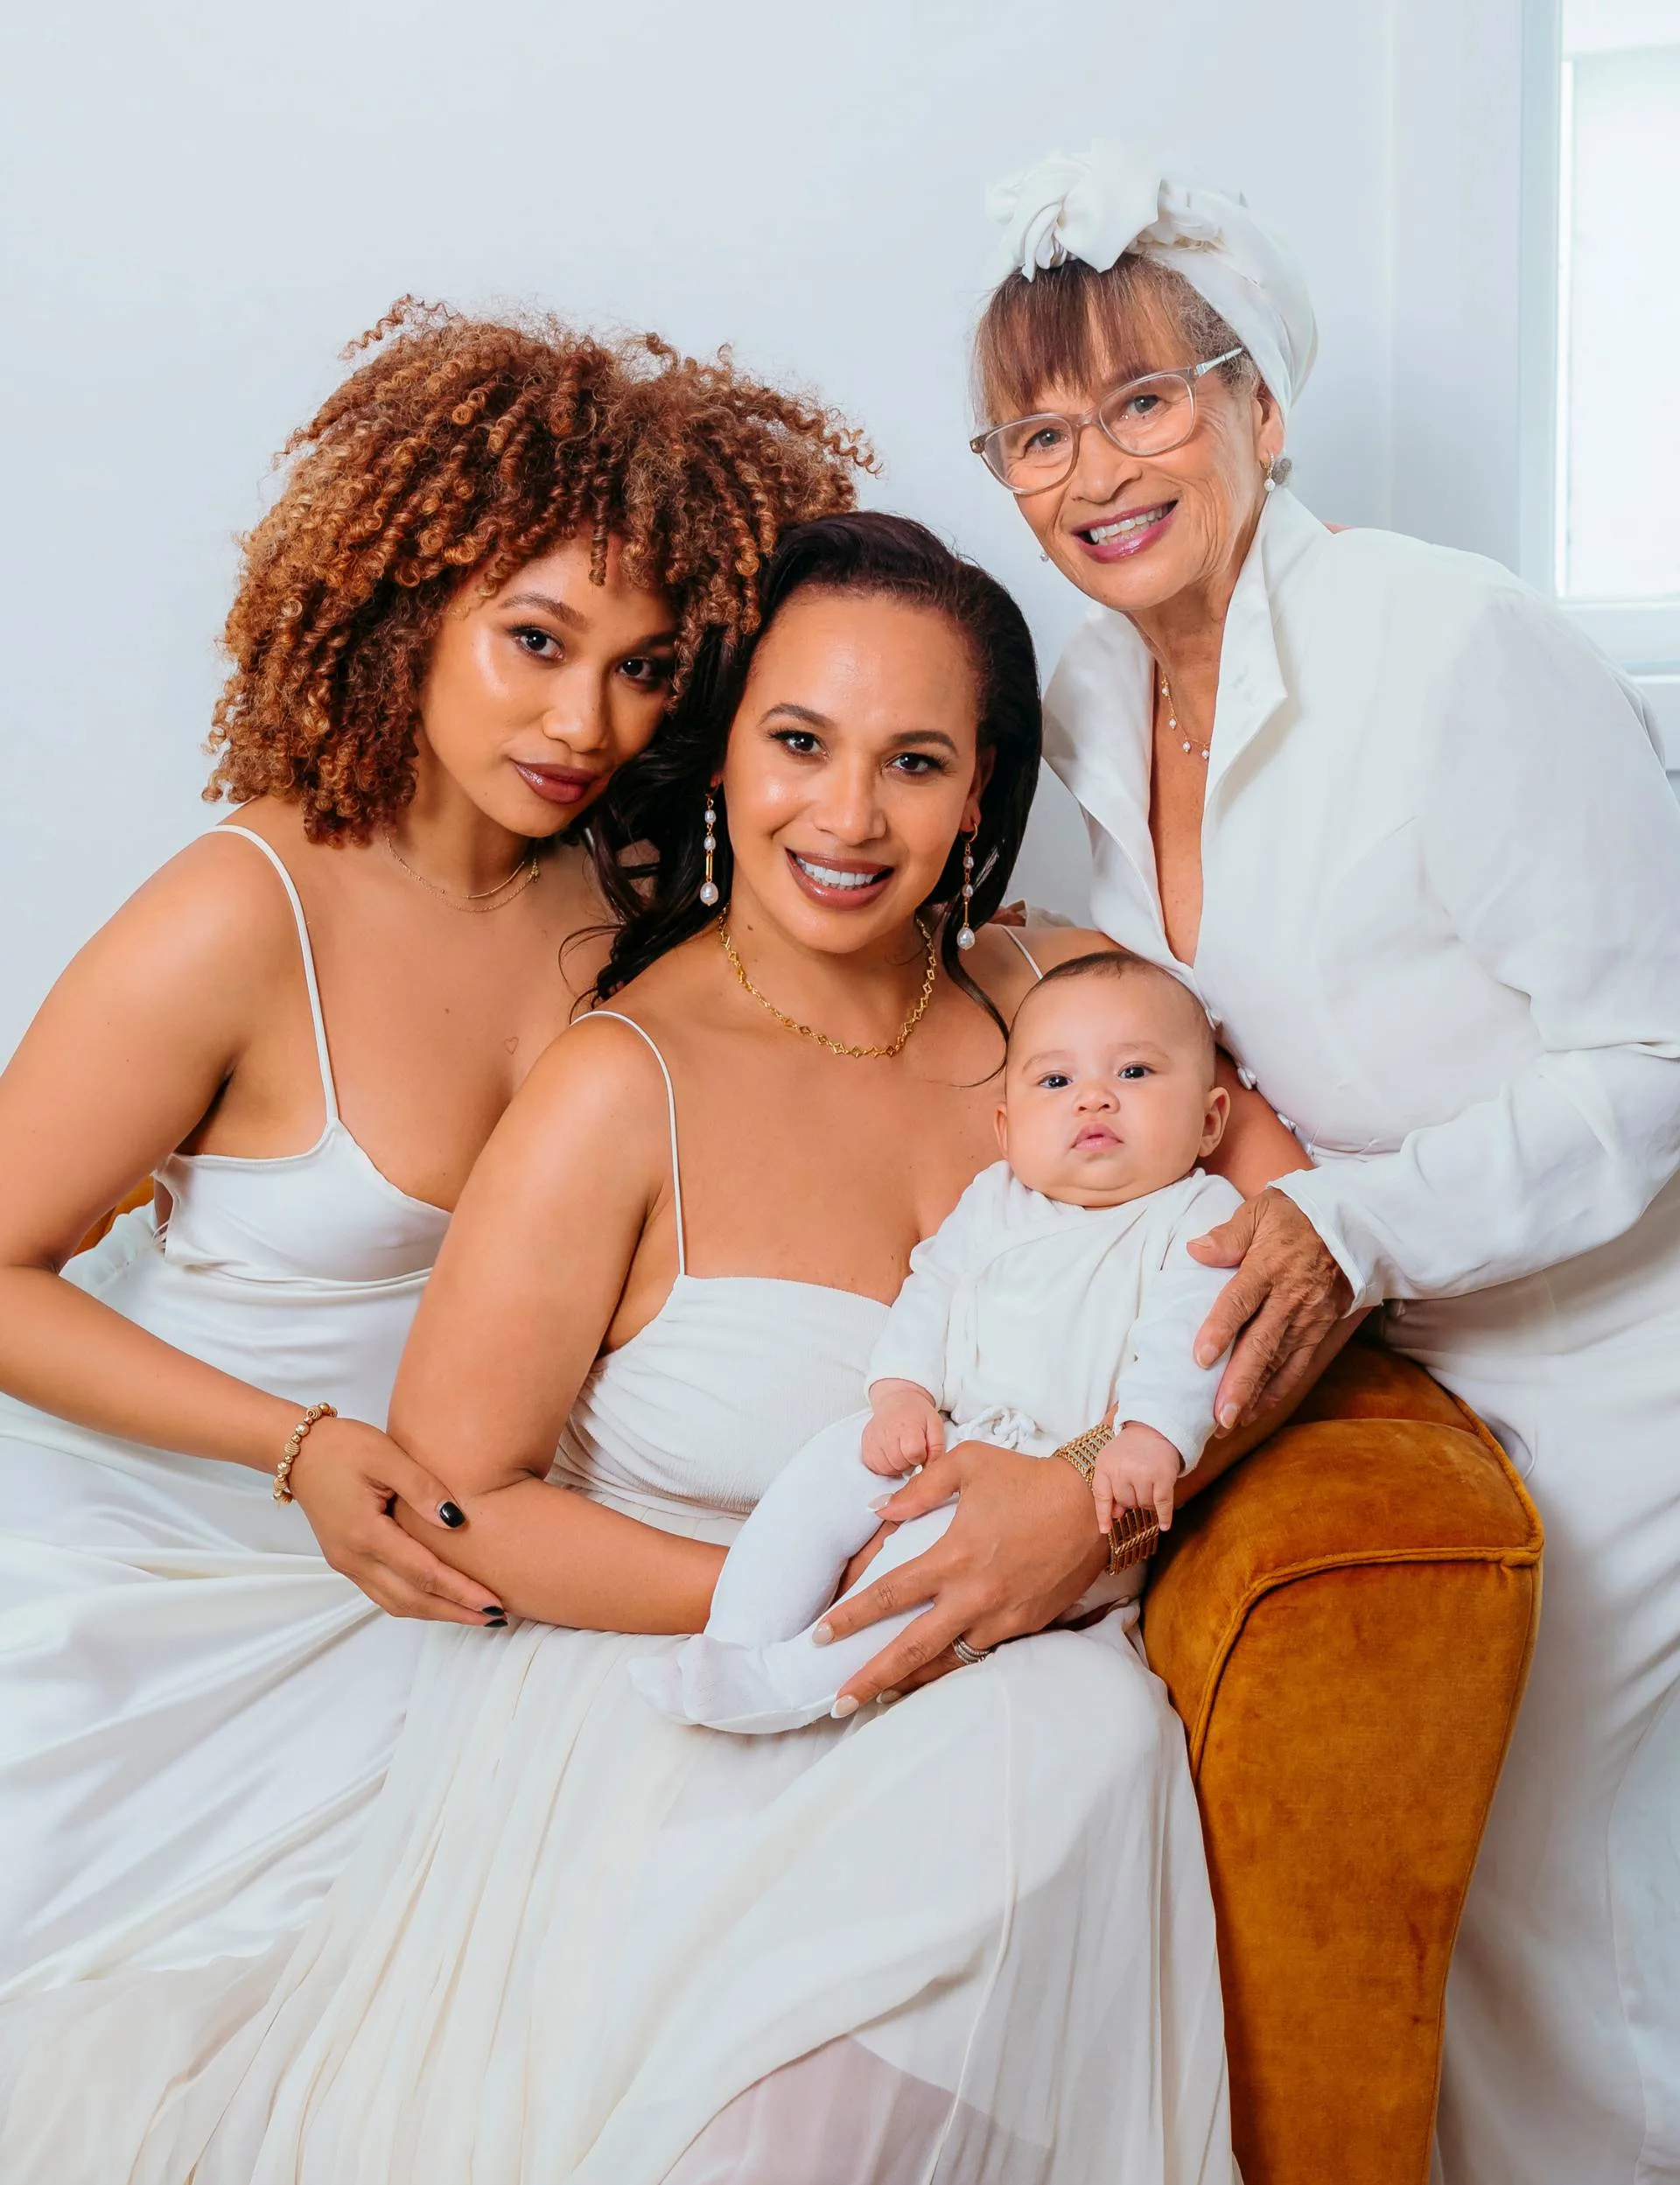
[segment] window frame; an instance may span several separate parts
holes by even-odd
[[[1574,601],[1559,597],[1558,559],[1564,480],[1560,450],[1564,410],[1562,217],[1567,114],[1564,70],[1563,0],[1522,0],[1521,222],[1518,536],[1520,571],[1631,676],[1652,705],[1665,738],[1667,767],[1680,772],[1680,599]]]

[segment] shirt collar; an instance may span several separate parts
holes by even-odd
[[[1241,754],[1286,700],[1288,692],[1278,650],[1276,606],[1285,580],[1326,530],[1285,489],[1269,495],[1228,608],[1222,639],[1208,785],[1209,802]]]
[[[1154,865],[1147,833],[1153,668],[1149,649],[1124,615],[1097,606],[1071,640],[1052,679],[1046,700],[1045,757],[1080,803],[1147,871]],[[1209,770],[1209,794],[1287,697],[1273,607],[1284,584],[1326,530],[1285,488],[1269,496],[1226,612]]]

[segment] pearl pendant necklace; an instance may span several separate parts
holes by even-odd
[[[1180,725],[1172,709],[1172,703],[1166,675],[1163,669],[1159,686],[1159,692],[1166,708],[1168,729],[1178,733]],[[1199,754],[1203,762],[1210,760],[1210,746],[1193,746],[1192,739],[1186,736],[1181,739],[1181,749],[1186,754],[1190,754],[1194,748],[1199,748]]]

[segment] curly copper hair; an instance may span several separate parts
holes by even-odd
[[[710,364],[682,356],[655,335],[600,340],[549,318],[485,321],[405,297],[344,354],[377,351],[345,380],[276,459],[290,468],[277,501],[242,543],[242,575],[223,637],[234,666],[215,708],[209,748],[218,755],[205,799],[277,795],[301,805],[309,838],[364,840],[411,797],[421,696],[435,634],[446,604],[473,580],[488,594],[529,561],[573,536],[590,539],[593,581],[604,583],[609,537],[621,540],[626,578],[667,594],[678,622],[674,696],[683,689],[703,637],[746,637],[758,621],[758,572],[787,526],[853,506],[855,472],[873,466],[867,444],[837,414],[738,374],[725,350]]]

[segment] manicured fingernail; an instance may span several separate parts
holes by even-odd
[[[859,1703],[856,1698],[847,1695],[840,1698],[836,1702],[831,1712],[832,1719],[844,1719],[848,1718],[858,1711]]]
[[[896,1704],[905,1696],[900,1691],[890,1690],[882,1692],[878,1696],[876,1703],[878,1707],[886,1708]]]
[[[880,1513],[892,1499],[899,1490],[893,1489],[882,1494],[870,1502],[868,1507],[872,1513]]]
[[[1227,1430],[1233,1428],[1237,1425],[1240,1415],[1240,1407],[1233,1402],[1220,1408],[1219,1418],[1221,1425]]]
[[[508,1620],[505,1614],[485,1618],[485,1628],[500,1629],[508,1628]]]
[[[824,1621],[816,1625],[812,1633],[812,1642],[817,1646],[826,1646],[831,1642],[834,1635],[831,1628]]]
[[[480,1613],[486,1617],[504,1616],[506,1613],[503,1607],[497,1604],[481,1605]]]
[[[438,1516],[444,1525],[452,1529],[458,1529],[466,1524],[465,1514],[452,1501],[445,1500],[438,1506]]]

